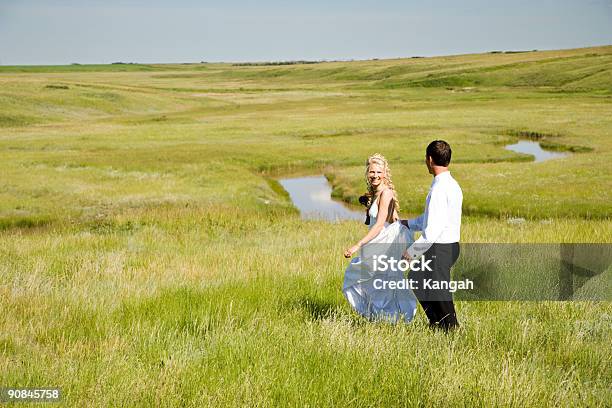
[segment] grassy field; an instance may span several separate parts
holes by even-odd
[[[349,308],[340,291],[346,263],[341,252],[365,232],[362,223],[303,221],[274,178],[296,174],[325,174],[334,186],[334,196],[353,203],[363,191],[363,161],[377,151],[389,158],[404,217],[421,212],[430,181],[423,162],[425,145],[434,138],[445,138],[453,147],[453,173],[464,190],[463,242],[612,242],[612,46],[571,50],[289,65],[234,66],[230,64],[139,65],[133,64],[51,67],[0,67],[0,329],[0,386],[59,386],[66,406],[552,406],[607,406],[612,399],[612,302],[458,302],[461,330],[449,335],[430,331],[421,312],[411,326],[366,323]],[[537,139],[549,147],[570,152],[569,158],[539,163],[502,147],[523,138]]]

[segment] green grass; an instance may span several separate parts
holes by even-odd
[[[229,64],[68,66],[64,67],[0,67],[0,274],[0,386],[61,386],[66,406],[278,406],[489,406],[606,406],[610,400],[612,307],[610,302],[457,302],[462,329],[450,335],[430,331],[421,312],[412,325],[370,324],[357,317],[340,293],[345,262],[341,252],[365,232],[362,223],[303,222],[276,178],[296,174],[325,174],[333,183],[335,196],[354,203],[363,190],[363,161],[374,152],[383,153],[390,162],[404,217],[421,212],[431,179],[423,163],[425,145],[434,138],[445,138],[453,147],[453,172],[464,190],[463,242],[611,242],[611,131],[612,46],[575,50],[273,66],[233,66]],[[503,148],[521,138],[535,138],[547,146],[572,152],[568,158],[541,163]],[[585,290],[609,287],[609,272],[585,284]],[[513,216],[526,219],[517,225],[508,221]]]

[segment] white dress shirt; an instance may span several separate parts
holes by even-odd
[[[460,231],[462,202],[463,198],[462,191],[459,185],[451,175],[449,171],[445,171],[434,177],[429,193],[426,199],[425,212],[418,217],[408,220],[408,225],[411,230],[422,231],[422,235],[408,248],[408,253],[411,258],[416,258],[420,256],[430,248],[433,243],[450,243],[459,242],[460,238]]]

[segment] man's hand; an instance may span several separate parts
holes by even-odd
[[[408,251],[408,249],[406,249],[403,254],[402,256],[402,260],[403,259],[407,261],[410,262],[412,259]]]

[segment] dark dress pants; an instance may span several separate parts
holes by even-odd
[[[441,282],[450,282],[450,269],[458,259],[460,250],[459,243],[433,244],[424,254],[425,260],[431,260],[429,266],[432,270],[419,271],[410,273],[418,283],[418,289],[414,290],[415,294],[427,316],[431,327],[440,328],[447,330],[455,328],[459,326],[456,315],[452,294],[448,289],[437,289],[427,288],[426,280],[429,280],[430,286],[434,286],[436,282],[440,282],[440,285],[445,285]]]

